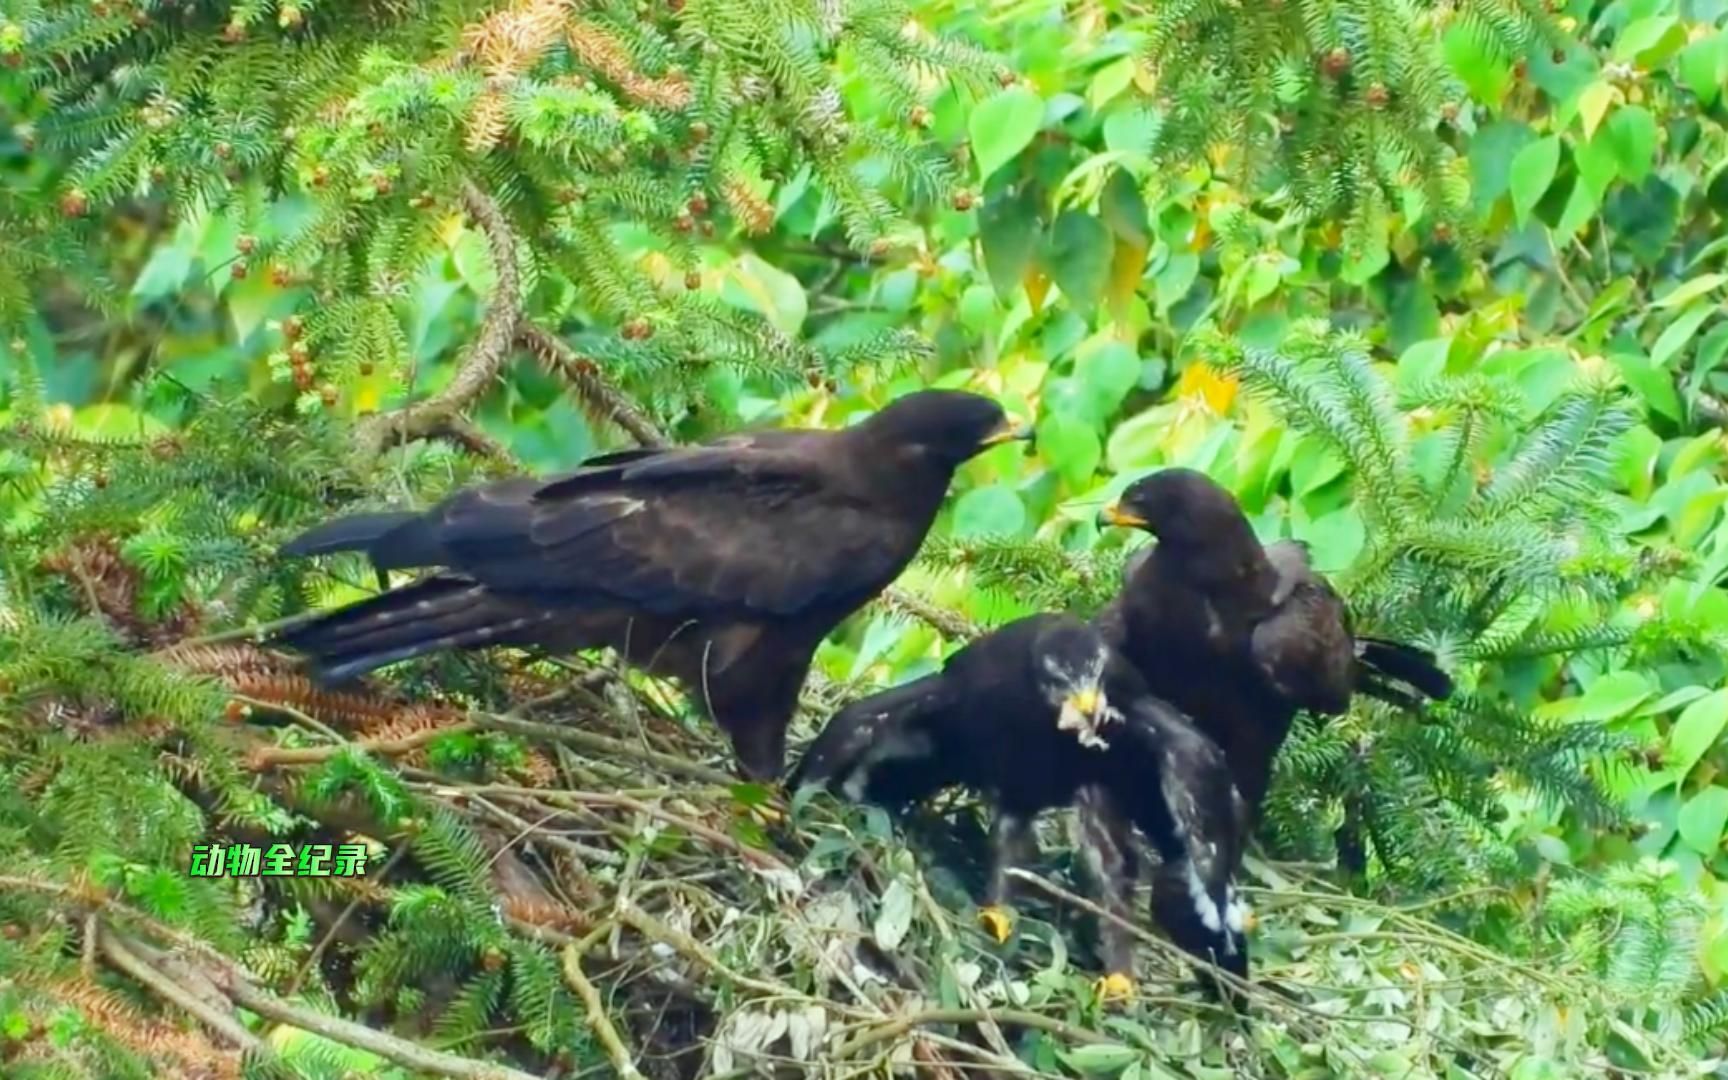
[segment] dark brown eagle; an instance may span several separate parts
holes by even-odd
[[[1131,562],[1121,594],[1096,618],[1107,639],[1133,663],[1153,691],[1184,712],[1228,753],[1236,786],[1257,818],[1269,783],[1273,763],[1298,710],[1329,716],[1346,712],[1355,693],[1362,692],[1402,706],[1450,696],[1452,684],[1431,653],[1411,645],[1354,634],[1346,605],[1330,584],[1310,567],[1306,545],[1287,540],[1262,547],[1234,496],[1203,473],[1171,467],[1130,484],[1117,504],[1102,512],[1099,523],[1149,530],[1158,542]]]
[[[507,645],[567,651],[609,646],[633,666],[678,679],[729,736],[744,772],[757,779],[778,777],[783,764],[785,730],[815,649],[828,633],[892,582],[916,554],[960,465],[990,445],[1025,436],[992,399],[961,391],[927,390],[901,397],[862,422],[841,431],[789,429],[734,435],[691,447],[628,450],[594,457],[572,472],[546,479],[514,478],[459,492],[426,512],[373,513],[343,518],[311,530],[281,548],[284,556],[363,551],[378,569],[438,568],[416,581],[284,630],[276,640],[309,655],[322,678],[334,682],[433,651]]]
[[[926,799],[949,784],[984,793],[995,806],[989,886],[979,922],[1001,941],[1011,932],[1009,869],[1034,852],[1033,820],[1042,810],[1073,804],[1080,809],[1081,851],[1102,892],[1104,909],[1127,919],[1138,875],[1132,826],[1137,826],[1187,889],[1187,911],[1169,927],[1177,945],[1245,978],[1247,967],[1243,912],[1231,880],[1240,855],[1242,813],[1222,750],[1169,705],[1150,694],[1132,666],[1110,648],[1097,628],[1071,615],[1041,614],[1017,620],[968,644],[949,658],[942,671],[859,700],[835,714],[797,763],[789,782],[793,787],[816,786],[896,810]],[[1132,992],[1133,938],[1107,919],[1099,931],[1107,974],[1098,987],[1108,997]]]

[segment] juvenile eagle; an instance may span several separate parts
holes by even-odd
[[[789,782],[795,787],[821,786],[851,798],[897,809],[925,799],[947,785],[962,785],[985,794],[995,806],[990,878],[980,922],[1000,941],[1011,932],[1009,868],[1033,854],[1033,818],[1046,808],[1079,804],[1082,854],[1104,893],[1104,909],[1127,919],[1138,874],[1131,824],[1145,833],[1167,867],[1176,868],[1186,882],[1188,911],[1169,928],[1177,945],[1243,977],[1248,969],[1241,908],[1230,879],[1239,857],[1240,811],[1222,750],[1169,706],[1147,692],[1142,681],[1093,626],[1069,615],[1041,614],[1015,621],[970,643],[950,657],[942,671],[856,701],[834,716],[800,759]],[[1099,928],[1106,974],[1099,989],[1109,997],[1132,991],[1133,941],[1125,931],[1108,920]]]
[[[895,579],[917,551],[959,466],[988,446],[1023,436],[994,400],[962,391],[928,390],[903,396],[855,426],[839,431],[790,429],[728,436],[698,446],[620,451],[592,458],[574,471],[547,479],[513,478],[462,491],[427,511],[373,513],[346,517],[313,529],[281,548],[285,556],[364,551],[379,570],[437,568],[421,579],[283,630],[276,640],[309,655],[324,680],[339,681],[391,663],[441,650],[533,645],[560,652],[610,646],[632,665],[679,680],[729,736],[743,771],[754,778],[774,778],[783,767],[785,730],[815,649],[826,635]]]
[[[1099,523],[1145,530],[1157,536],[1157,543],[1131,563],[1122,592],[1095,620],[1107,638],[1136,668],[1151,690],[1185,713],[1227,752],[1236,786],[1257,818],[1267,789],[1274,760],[1299,709],[1330,717],[1345,712],[1358,691],[1404,706],[1450,696],[1452,684],[1431,653],[1411,645],[1354,634],[1344,601],[1326,580],[1311,569],[1305,544],[1286,540],[1262,547],[1233,495],[1202,473],[1171,467],[1130,484],[1117,504],[1102,511]]]

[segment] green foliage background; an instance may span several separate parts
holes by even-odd
[[[1042,1073],[1138,1077],[1707,1075],[1728,1031],[1724,749],[1728,288],[1728,4],[1718,0],[992,4],[406,0],[364,5],[0,1],[0,988],[0,1065],[18,1077],[179,1074],[192,1061],[241,1070],[232,1043],[126,962],[187,933],[244,969],[269,1002],[236,995],[254,1073],[452,1075],[484,1058],[546,1076],[639,1065],[650,1076],[729,1072],[771,1058],[790,1074],[1011,1057]],[[694,439],[755,422],[834,425],[916,385],[968,386],[1038,425],[1032,453],[1001,447],[966,468],[918,565],[822,649],[800,735],[846,697],[928,671],[971,632],[1044,607],[1091,611],[1115,590],[1126,538],[1096,532],[1094,512],[1130,480],[1162,464],[1201,467],[1236,491],[1263,536],[1305,539],[1366,628],[1433,646],[1460,681],[1458,698],[1420,718],[1373,704],[1291,736],[1251,871],[1259,971],[1282,984],[1251,1034],[1229,1029],[1173,987],[1181,966],[1150,949],[1147,999],[1121,1015],[1099,1011],[1074,910],[1037,893],[1019,936],[999,951],[964,927],[977,818],[964,799],[896,834],[879,815],[818,801],[781,820],[758,789],[726,782],[718,739],[665,690],[592,659],[453,656],[401,667],[360,695],[328,696],[243,642],[244,629],[374,589],[362,566],[279,564],[274,544],[337,509],[421,501],[506,469],[552,470],[641,438]],[[366,882],[189,880],[189,848],[210,838],[328,840],[370,841],[380,874]],[[1041,872],[1068,879],[1057,833]],[[981,1050],[954,1041],[989,1014]]]

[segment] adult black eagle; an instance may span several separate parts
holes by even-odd
[[[1149,694],[1140,678],[1095,627],[1070,615],[1040,614],[1015,621],[965,646],[949,658],[942,671],[856,701],[833,717],[794,767],[791,785],[820,787],[896,809],[925,799],[947,785],[962,785],[987,794],[998,811],[992,828],[992,870],[980,922],[1001,941],[1011,932],[1009,868],[1028,857],[1035,846],[1032,821],[1044,809],[1075,803],[1080,808],[1081,850],[1104,895],[1103,907],[1122,918],[1129,916],[1138,873],[1130,823],[1143,831],[1168,867],[1179,868],[1188,889],[1187,912],[1170,927],[1177,945],[1243,977],[1248,969],[1242,915],[1231,880],[1239,855],[1241,811],[1223,752],[1170,706]],[[1109,997],[1132,990],[1133,938],[1108,919],[1099,931],[1107,974],[1099,989]]]
[[[1188,715],[1227,751],[1236,785],[1255,817],[1261,809],[1275,758],[1299,709],[1326,716],[1344,713],[1358,691],[1404,706],[1450,696],[1452,683],[1429,652],[1407,644],[1354,634],[1343,598],[1310,565],[1306,546],[1292,540],[1261,546],[1234,496],[1210,478],[1191,469],[1169,468],[1130,484],[1117,504],[1101,512],[1100,523],[1153,532],[1158,541],[1130,565],[1122,592],[1095,620],[1109,642],[1131,661],[1152,690]]]
[[[361,514],[311,529],[281,549],[288,557],[362,550],[378,569],[439,568],[414,582],[282,631],[276,640],[310,655],[325,680],[339,681],[390,663],[441,650],[533,645],[561,651],[610,646],[632,665],[679,679],[730,738],[744,772],[761,779],[780,775],[786,728],[816,646],[838,624],[892,582],[916,553],[959,466],[985,448],[1023,435],[992,399],[960,391],[926,390],[899,398],[859,424],[840,431],[789,429],[728,436],[694,447],[625,450],[592,458],[572,472],[547,479],[513,478],[460,492],[427,511]]]

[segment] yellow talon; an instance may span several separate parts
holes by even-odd
[[[1244,933],[1252,933],[1257,929],[1258,923],[1258,917],[1252,910],[1244,911],[1242,922]]]
[[[752,816],[765,825],[774,825],[785,821],[785,811],[783,807],[771,803],[752,806],[748,808]]]
[[[1101,1002],[1126,1001],[1134,997],[1135,986],[1131,976],[1116,971],[1101,978],[1094,984],[1094,992]]]
[[[1006,942],[1011,935],[1014,921],[1011,913],[1002,907],[992,905],[981,909],[978,914],[978,922],[999,944]]]

